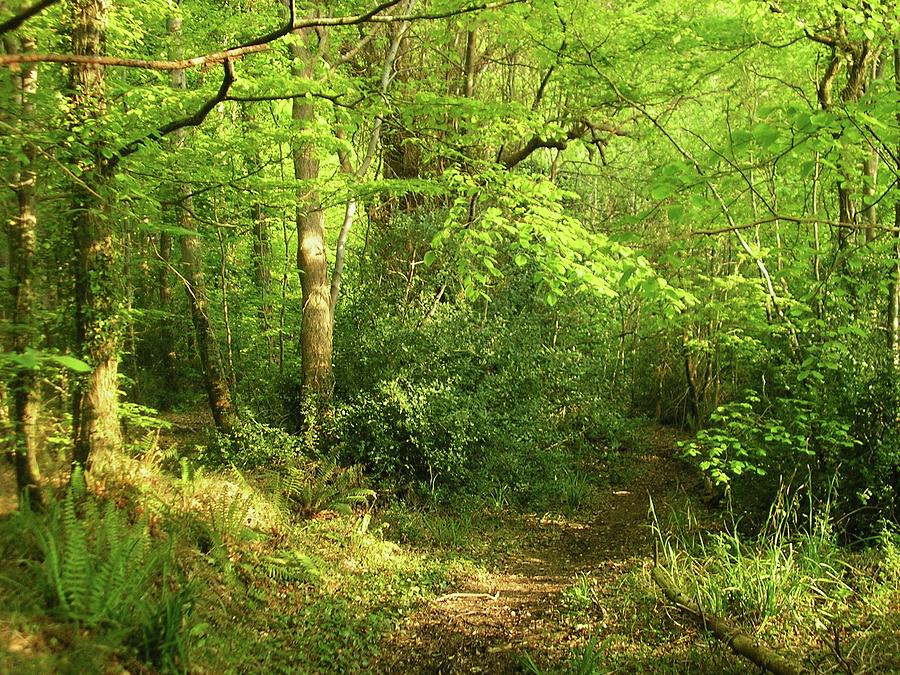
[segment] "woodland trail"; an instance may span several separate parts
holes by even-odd
[[[426,608],[410,616],[384,651],[386,657],[380,667],[383,672],[425,673],[522,673],[522,658],[527,653],[536,663],[558,663],[566,659],[573,644],[584,643],[586,627],[563,621],[564,602],[563,591],[575,583],[589,581],[593,600],[602,616],[617,607],[622,575],[652,559],[653,539],[649,515],[650,497],[657,511],[696,486],[697,476],[677,457],[676,434],[668,429],[654,428],[646,450],[633,458],[634,472],[626,481],[608,486],[593,513],[570,520],[532,517],[522,524],[526,536],[522,547],[498,562],[495,571],[438,598]]]

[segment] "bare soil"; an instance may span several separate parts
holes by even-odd
[[[495,572],[467,581],[461,587],[436,599],[422,610],[410,616],[391,639],[379,668],[384,672],[423,673],[523,673],[523,658],[526,653],[537,663],[562,663],[575,644],[584,644],[586,627],[562,620],[565,609],[563,591],[587,576],[598,591],[599,612],[616,610],[618,582],[628,572],[652,561],[654,537],[651,526],[650,499],[659,513],[676,495],[697,489],[699,481],[695,473],[677,457],[675,432],[665,429],[647,429],[653,436],[647,444],[650,450],[634,458],[635,472],[625,484],[611,485],[604,491],[592,513],[573,519],[533,516],[522,520],[522,546],[497,560]]]

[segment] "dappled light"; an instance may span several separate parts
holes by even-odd
[[[900,22],[891,2],[842,0],[591,2],[572,0],[8,0],[0,3],[0,653],[0,673],[747,673],[900,673]]]

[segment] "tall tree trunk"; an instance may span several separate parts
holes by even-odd
[[[105,107],[105,79],[102,67],[90,64],[71,64],[70,116],[74,133],[88,152],[77,152],[72,162],[80,168],[80,178],[73,188],[73,229],[75,257],[75,298],[76,342],[82,357],[91,365],[92,371],[76,388],[73,416],[74,460],[86,468],[117,450],[122,442],[118,413],[118,366],[122,328],[117,292],[120,278],[119,248],[102,195],[106,178],[106,162],[102,150],[103,140],[98,137],[99,121]],[[72,54],[89,57],[102,55],[109,11],[109,0],[71,0]]]
[[[333,345],[333,331],[324,224],[325,216],[318,192],[312,184],[319,176],[319,163],[314,146],[307,141],[295,141],[292,148],[295,179],[299,181],[295,216],[298,238],[297,263],[302,292],[301,350],[302,374],[302,387],[305,395],[311,395],[323,404],[329,401],[333,390],[332,355]],[[292,70],[295,76],[311,78],[314,74],[314,61],[310,56],[306,46],[294,43],[291,48],[295,64]],[[314,105],[296,97],[292,105],[292,117],[300,127],[309,127],[315,123]],[[306,31],[298,31],[305,44],[312,39],[311,34]]]
[[[233,429],[235,421],[235,413],[228,381],[217,346],[209,311],[209,302],[202,262],[200,239],[196,234],[180,235],[181,266],[186,288],[206,390],[214,423],[219,430],[227,433]],[[197,229],[192,216],[192,202],[189,185],[180,186],[175,210],[178,228],[193,232]],[[181,58],[180,38],[182,21],[180,16],[174,15],[168,18],[167,28],[173,42],[172,58]],[[186,79],[184,71],[180,69],[171,71],[170,83],[175,90],[186,89]],[[184,143],[184,128],[173,133],[172,150],[178,150]]]
[[[158,253],[159,261],[157,281],[158,305],[161,311],[168,316],[161,323],[158,336],[159,342],[158,352],[165,382],[174,383],[177,375],[176,360],[175,334],[171,319],[173,304],[172,286],[170,276],[170,267],[172,263],[173,241],[172,235],[167,232],[159,234]]]
[[[12,188],[16,197],[16,212],[7,224],[7,230],[10,264],[11,318],[12,350],[22,355],[32,344],[33,331],[34,275],[33,268],[36,240],[36,195],[37,173],[35,167],[36,154],[33,144],[23,144],[21,162],[13,178]],[[39,402],[35,372],[31,367],[19,366],[14,373],[10,388],[13,400],[12,415],[17,491],[24,504],[40,509],[44,504],[38,460],[37,426]],[[37,89],[37,65],[27,65],[12,75],[20,125],[28,126],[34,115],[33,97]],[[32,51],[35,42],[27,37],[19,41],[11,38],[6,40],[7,51],[17,50]]]
[[[271,239],[268,224],[262,203],[255,199],[250,208],[250,214],[253,230],[252,258],[255,284],[260,297],[259,311],[258,315],[262,329],[265,334],[266,358],[269,363],[275,363],[275,344],[273,322],[274,309],[272,294],[272,274],[270,266],[271,252]],[[253,133],[254,119],[249,103],[241,108],[243,120],[248,134]],[[245,160],[250,173],[256,175],[261,171],[262,163],[256,156],[247,156]]]
[[[863,220],[865,224],[865,239],[866,243],[872,242],[875,238],[876,228],[878,224],[877,212],[877,208],[874,202],[876,193],[878,168],[879,164],[879,157],[877,153],[873,151],[864,163],[863,169],[865,182],[863,188],[863,192],[866,202],[863,209]]]
[[[895,203],[893,244],[893,252],[894,262],[888,287],[887,342],[890,356],[896,373],[900,372],[900,197]],[[900,94],[900,42],[896,42],[893,51],[895,87]],[[900,145],[898,145],[896,157],[900,158]],[[900,122],[900,111],[897,115],[898,124]],[[900,170],[900,162],[899,160],[896,169]]]

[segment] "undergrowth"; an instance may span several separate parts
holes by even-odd
[[[832,515],[833,492],[817,500],[807,485],[783,484],[760,531],[751,535],[742,533],[738,519],[731,517],[722,529],[710,531],[699,523],[695,512],[688,503],[670,514],[665,524],[657,517],[654,522],[658,539],[659,561],[677,585],[705,610],[723,616],[766,643],[789,654],[817,672],[888,672],[900,668],[900,620],[897,609],[900,604],[900,558],[897,554],[898,534],[886,524],[880,536],[856,552],[839,544],[836,524]]]

